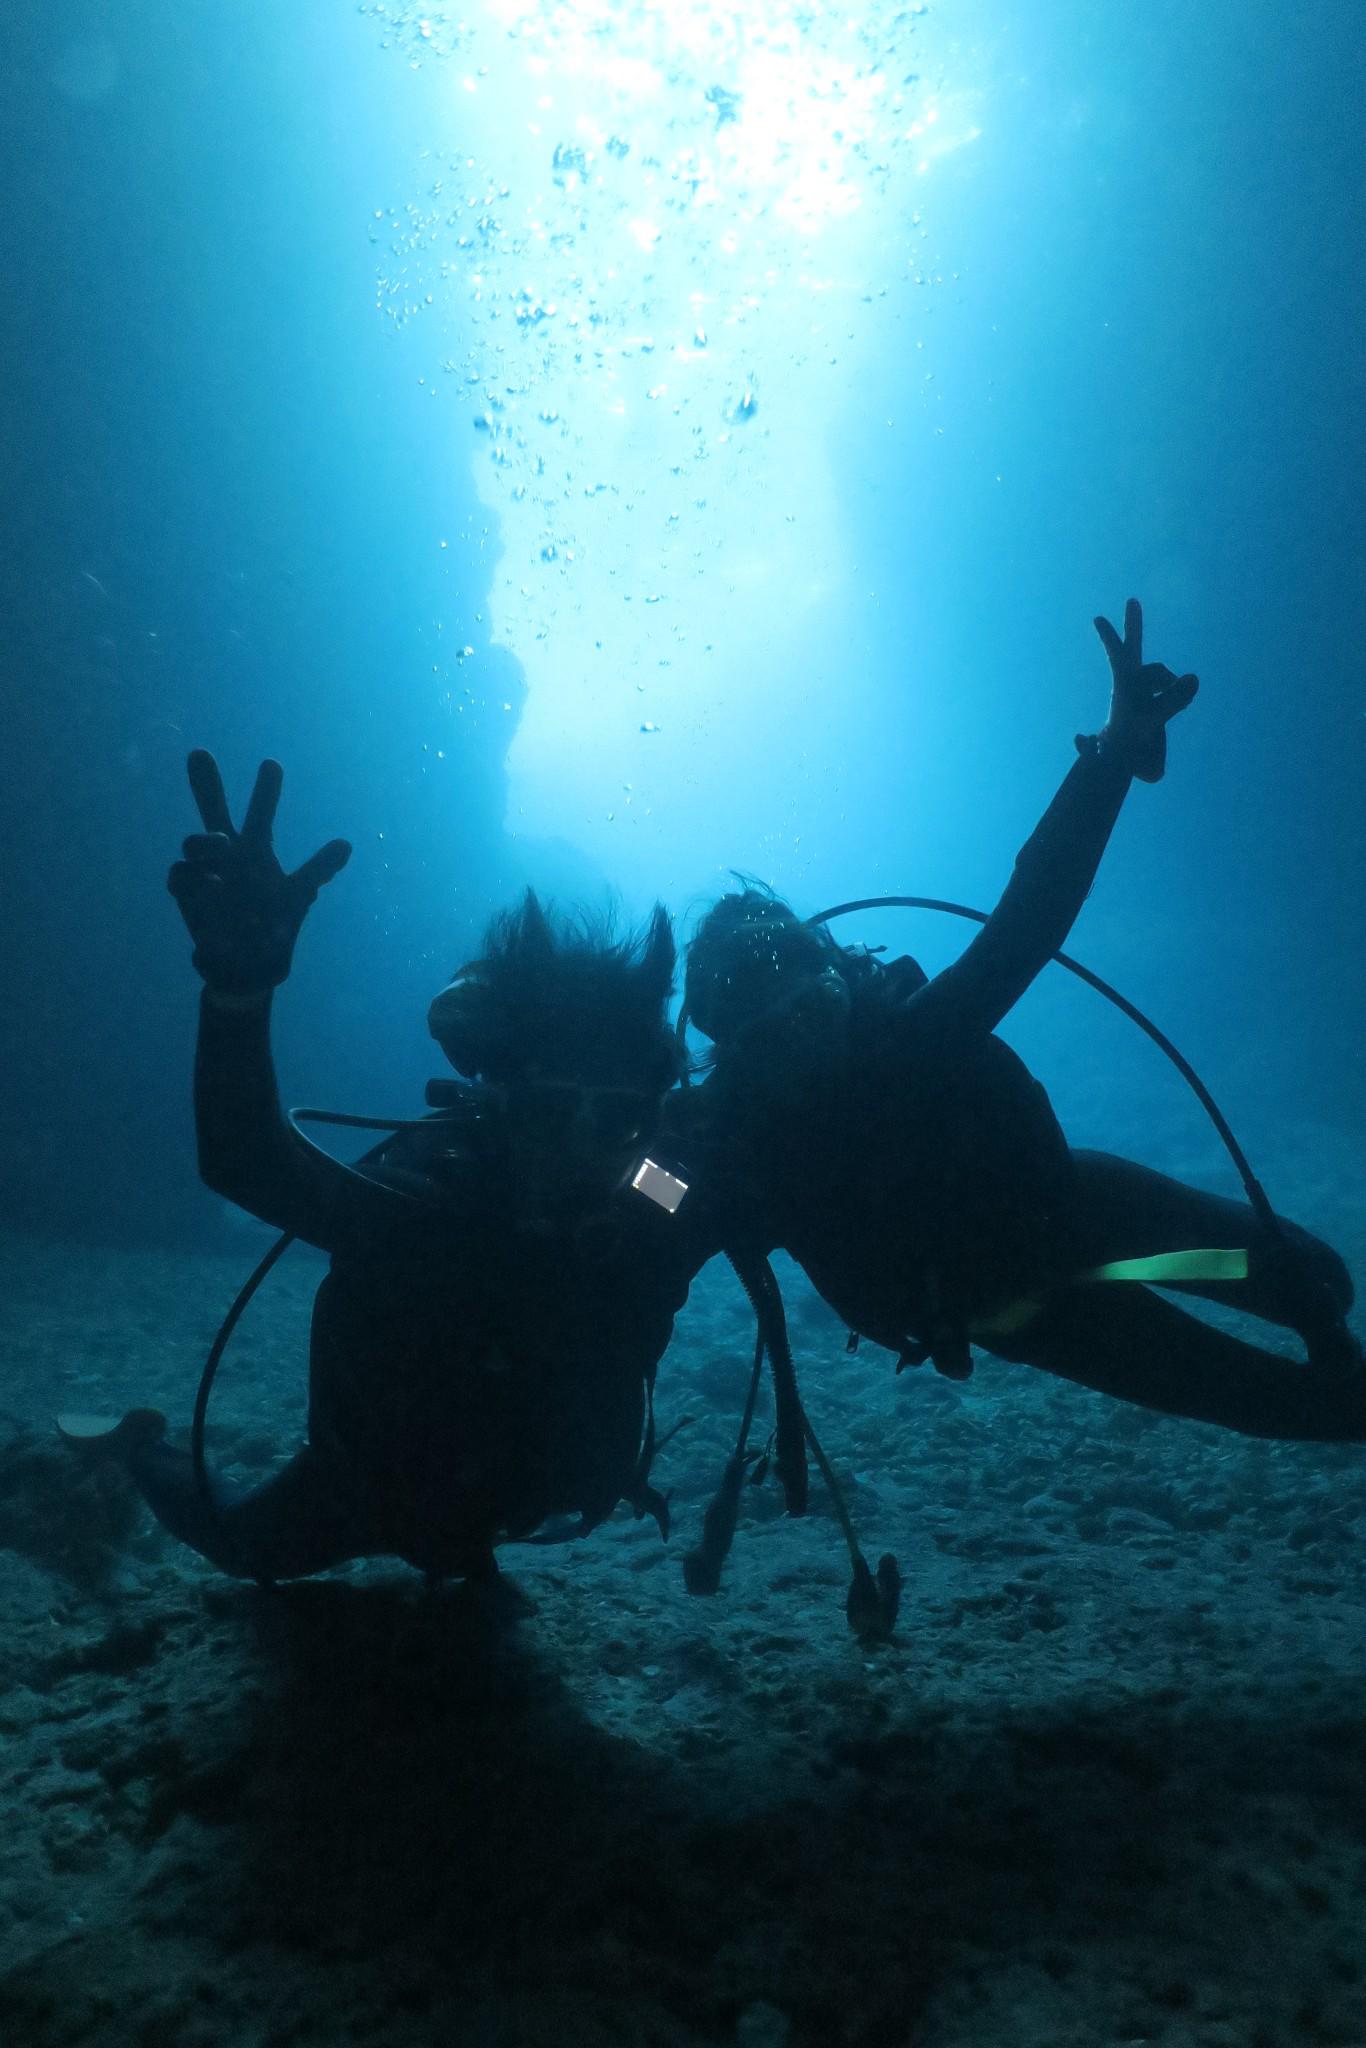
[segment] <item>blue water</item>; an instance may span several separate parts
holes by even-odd
[[[911,889],[989,903],[1107,691],[1090,617],[1143,597],[1150,655],[1203,676],[1162,787],[1133,793],[1074,948],[1158,1013],[1257,1142],[1304,1118],[1355,1134],[1366,1119],[1360,926],[1366,709],[1360,674],[1366,177],[1357,119],[1366,67],[1353,9],[957,1],[932,9],[609,10],[441,11],[127,0],[52,11],[14,0],[0,29],[7,239],[4,856],[7,1208],[29,1225],[154,1240],[214,1223],[195,1186],[185,1099],[195,986],[161,874],[193,820],[182,773],[189,745],[212,747],[239,802],[263,753],[287,767],[278,837],[287,860],[342,832],[358,853],[312,916],[278,1020],[286,1093],[401,1113],[433,1066],[422,1023],[429,995],[526,878],[568,902],[615,896],[632,916],[660,895],[686,920],[740,867],[813,908],[856,892]],[[1080,1131],[1185,1113],[1167,1080],[1078,993],[1041,989],[1012,1027]],[[947,959],[960,930],[882,921],[861,935]]]
[[[810,910],[879,891],[991,901],[1108,695],[1093,617],[1144,600],[1148,656],[1202,677],[1160,786],[1134,788],[1070,948],[1154,1015],[1206,1076],[1277,1204],[1338,1244],[1365,1282],[1366,762],[1365,44],[1355,1],[949,0],[926,6],[475,4],[464,12],[366,0],[4,0],[0,12],[0,714],[0,1724],[11,1765],[0,1923],[0,2032],[17,2042],[636,2043],[1056,2048],[1101,2042],[1349,2048],[1366,2038],[1360,1891],[1361,1460],[1357,1446],[1273,1446],[1153,1415],[987,1358],[965,1388],[861,1350],[783,1266],[804,1387],[871,1555],[895,1549],[908,1579],[896,1641],[869,1652],[843,1626],[844,1559],[829,1511],[784,1518],[774,1485],[747,1493],[723,1595],[690,1601],[678,1567],[731,1447],[752,1330],[720,1263],[698,1281],[659,1381],[675,1539],[620,1515],[589,1542],[508,1561],[540,1608],[515,1631],[383,1564],[261,1598],[157,1534],[128,1490],[68,1462],[48,1413],[155,1401],[183,1425],[201,1360],[256,1241],[197,1180],[189,1098],[198,985],[164,873],[195,820],[184,756],[211,748],[240,807],[263,755],[285,764],[277,844],[288,865],[340,834],[356,851],[309,915],[273,1031],[285,1099],[402,1117],[440,1066],[426,1004],[528,881],[564,905],[672,906],[683,932],[738,869]],[[1007,1022],[1071,1136],[1236,1193],[1230,1163],[1171,1068],[1092,993],[1054,973]],[[313,1258],[276,1275],[235,1339],[208,1435],[217,1468],[254,1485],[302,1431]],[[968,927],[887,912],[839,931],[942,965]]]

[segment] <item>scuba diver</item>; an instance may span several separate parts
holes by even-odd
[[[167,881],[195,944],[193,963],[204,981],[193,1083],[200,1172],[208,1187],[262,1220],[331,1254],[312,1312],[307,1441],[276,1475],[251,1492],[232,1490],[202,1463],[202,1411],[197,1455],[168,1445],[160,1413],[136,1409],[117,1422],[62,1417],[61,1433],[90,1457],[119,1457],[163,1526],[225,1571],[266,1582],[310,1574],[350,1559],[392,1554],[434,1577],[491,1578],[500,1541],[587,1534],[623,1499],[667,1525],[666,1505],[649,1486],[655,1370],[703,1253],[689,1250],[688,1225],[673,1216],[683,1185],[659,1160],[661,1102],[678,1077],[682,1053],[667,1016],[676,956],[672,928],[661,905],[643,932],[624,940],[550,918],[532,893],[491,925],[481,958],[462,968],[430,1007],[429,1028],[462,1079],[431,1084],[432,1115],[401,1126],[356,1165],[319,1150],[280,1109],[270,1045],[271,1008],[309,906],[350,857],[347,842],[334,840],[288,875],[271,843],[283,771],[263,763],[240,830],[233,825],[217,763],[196,750],[188,774],[204,831],[189,838]]]
[[[1069,1148],[1044,1091],[995,1030],[1066,937],[1088,893],[1133,778],[1155,784],[1164,774],[1168,723],[1194,700],[1198,679],[1143,660],[1141,606],[1129,601],[1122,637],[1105,618],[1094,621],[1113,672],[1109,717],[1098,735],[1076,739],[1078,757],[1023,851],[997,907],[959,959],[931,979],[908,957],[885,964],[863,949],[840,947],[821,921],[802,921],[787,903],[754,886],[722,897],[705,916],[688,950],[685,991],[687,1017],[713,1044],[710,1078],[696,1092],[713,1185],[727,1200],[726,1242],[788,1251],[851,1330],[897,1353],[899,1366],[931,1361],[944,1375],[966,1378],[973,1345],[1148,1408],[1264,1437],[1324,1441],[1366,1439],[1366,1369],[1345,1319],[1354,1287],[1333,1249],[1262,1205],[1255,1207],[1203,1192],[1122,1157]],[[1218,1301],[1299,1333],[1308,1351],[1305,1364],[1241,1340],[1152,1291],[1154,1284]]]

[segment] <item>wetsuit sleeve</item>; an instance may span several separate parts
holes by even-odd
[[[994,1030],[1051,957],[1064,944],[1092,884],[1130,784],[1130,774],[1116,759],[1092,743],[1074,764],[1032,835],[1018,854],[1011,879],[990,918],[960,958],[908,999],[905,1007],[920,1026],[985,1035]]]
[[[194,1084],[199,1170],[207,1187],[277,1229],[286,1230],[329,1252],[344,1240],[386,1224],[400,1208],[410,1209],[415,1198],[329,1157],[298,1134],[281,1111],[270,1045],[270,997],[237,1006],[217,1001],[206,989],[201,1001]]]

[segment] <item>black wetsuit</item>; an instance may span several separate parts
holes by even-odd
[[[308,1443],[263,1487],[241,1495],[214,1481],[215,1505],[202,1498],[187,1453],[154,1443],[133,1453],[133,1475],[164,1526],[226,1570],[267,1579],[304,1575],[357,1556],[394,1555],[429,1573],[478,1575],[492,1569],[492,1546],[565,1516],[591,1528],[638,1486],[653,1377],[693,1274],[707,1254],[685,1214],[675,1218],[628,1188],[593,1213],[552,1228],[520,1220],[497,1168],[459,1124],[435,1119],[399,1136],[381,1164],[358,1171],[328,1159],[302,1140],[280,1113],[270,1052],[267,1006],[236,1010],[204,998],[196,1067],[196,1108],[201,1170],[209,1186],[267,1222],[331,1253],[332,1264],[318,1291],[311,1328]]]
[[[785,1082],[782,1048],[760,1021],[718,1051],[716,1072],[704,1088],[714,1181],[732,1200],[731,1240],[789,1251],[850,1328],[916,1362],[928,1352],[951,1373],[967,1370],[969,1338],[995,1353],[1152,1408],[1265,1436],[1322,1440],[1366,1438],[1366,1376],[1339,1378],[1234,1339],[1142,1285],[1076,1285],[1080,1271],[1111,1261],[1191,1248],[1249,1247],[1248,1282],[1193,1284],[1189,1290],[1292,1328],[1304,1327],[1299,1272],[1312,1275],[1329,1307],[1343,1314],[1352,1302],[1352,1281],[1335,1251],[1290,1223],[1284,1227],[1302,1264],[1285,1260],[1248,1205],[1204,1193],[1120,1157],[1069,1149],[1043,1089],[993,1031],[1067,935],[1092,883],[1130,778],[1098,751],[1075,763],[1025,848],[997,910],[961,958],[931,981],[908,959],[885,968],[863,955],[844,956],[852,996],[846,1038],[818,1072]],[[984,1328],[1030,1297],[1043,1305],[1014,1329]]]

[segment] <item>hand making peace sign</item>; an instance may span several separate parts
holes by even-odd
[[[197,749],[188,756],[189,782],[205,830],[184,840],[183,858],[171,867],[167,881],[195,944],[192,964],[217,994],[240,996],[262,993],[286,980],[298,931],[320,888],[344,866],[353,850],[346,840],[331,840],[290,875],[283,870],[273,848],[272,829],[283,780],[283,769],[273,759],[261,763],[240,831],[233,827],[219,767],[210,753]]]
[[[1189,705],[1198,691],[1198,678],[1190,673],[1178,676],[1163,664],[1142,662],[1143,615],[1140,601],[1131,598],[1126,603],[1123,639],[1108,619],[1098,616],[1093,622],[1109,657],[1112,674],[1112,692],[1109,716],[1099,741],[1104,752],[1113,752],[1136,778],[1152,784],[1162,779],[1166,761],[1166,724]]]

